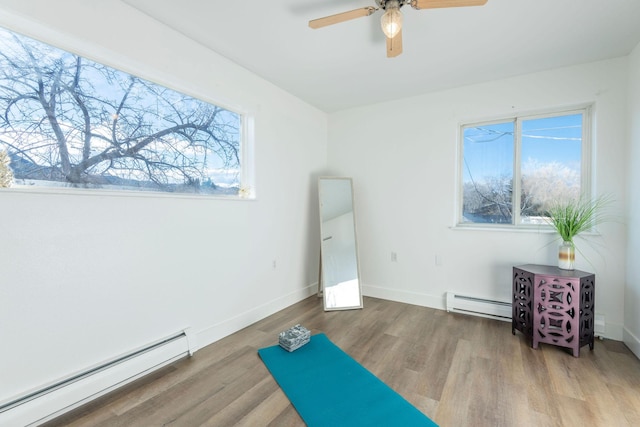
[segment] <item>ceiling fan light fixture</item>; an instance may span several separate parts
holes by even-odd
[[[385,9],[385,13],[383,15],[381,19],[381,26],[384,33],[388,38],[392,38],[396,36],[402,29],[403,17],[400,11],[399,5],[398,1],[389,1]]]

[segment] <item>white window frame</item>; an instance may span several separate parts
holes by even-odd
[[[255,165],[255,111],[224,100],[209,96],[208,91],[193,82],[167,75],[157,70],[109,50],[66,35],[29,19],[7,12],[5,17],[0,17],[0,26],[3,28],[101,64],[132,75],[191,97],[223,108],[240,116],[240,191],[238,195],[206,195],[187,193],[178,193],[76,188],[65,188],[41,186],[18,186],[3,190],[15,192],[55,194],[98,194],[102,196],[154,197],[193,198],[244,200],[256,200]]]
[[[457,195],[456,202],[455,228],[470,229],[488,229],[529,230],[552,229],[550,225],[540,225],[522,224],[520,208],[521,194],[521,166],[522,122],[526,120],[532,120],[566,115],[581,114],[583,118],[582,135],[580,183],[581,187],[581,194],[593,196],[593,148],[593,104],[585,104],[562,109],[558,109],[511,115],[494,118],[489,120],[465,121],[459,124],[458,130],[457,170],[456,191]],[[464,146],[464,129],[470,127],[495,124],[508,122],[514,121],[513,177],[512,220],[511,224],[475,223],[463,222],[463,196]]]

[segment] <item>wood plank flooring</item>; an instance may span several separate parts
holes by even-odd
[[[305,426],[302,421],[260,360],[256,349],[277,344],[277,333],[299,322],[314,333],[323,332],[335,343],[442,427],[479,426],[600,426],[607,427],[640,426],[640,362],[622,343],[608,340],[596,341],[594,351],[582,347],[580,358],[574,358],[568,350],[544,344],[534,351],[522,334],[512,335],[510,323],[450,313],[438,310],[365,297],[363,310],[324,312],[320,300],[314,296],[285,309],[199,351],[192,357],[178,362],[115,392],[48,423],[46,427],[61,426]]]

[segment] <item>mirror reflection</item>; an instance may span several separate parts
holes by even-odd
[[[323,293],[325,310],[332,310],[362,308],[362,297],[359,276],[352,184],[351,178],[333,177],[321,177],[319,181],[319,196],[321,227],[321,272],[320,277]]]

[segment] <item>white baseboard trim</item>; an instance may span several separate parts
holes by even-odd
[[[362,286],[364,295],[377,298],[438,309],[446,310],[446,299],[445,295],[439,296],[419,293],[364,284]],[[605,338],[611,339],[619,341],[623,341],[623,325],[607,321],[606,326],[606,332],[601,335]],[[637,338],[629,339],[638,342]]]
[[[135,379],[176,359],[168,359],[150,369],[124,365],[117,368],[122,371],[112,371],[96,374],[92,379],[97,385],[93,392],[87,393],[86,388],[81,390],[82,383],[67,388],[64,392],[68,394],[66,404],[60,405],[60,396],[55,396],[56,391],[47,399],[18,407],[0,415],[0,424],[8,426],[36,425],[69,410]],[[317,283],[313,283],[281,297],[272,300],[195,333],[190,329],[184,331],[186,344],[182,344],[184,349],[177,358],[182,357],[223,338],[300,301],[317,293]],[[363,284],[363,294],[366,296],[438,309],[446,310],[445,295],[439,296]],[[640,339],[628,329],[618,324],[607,323],[605,338],[623,341],[636,356],[640,358]],[[144,361],[144,357],[135,361],[136,364]],[[105,385],[108,380],[113,386]]]
[[[157,350],[142,354],[137,357],[103,371],[98,372],[59,389],[54,390],[42,397],[38,397],[4,411],[0,411],[0,425],[10,427],[36,426],[63,414],[128,383],[188,355],[192,355],[196,350],[214,342],[312,295],[317,292],[317,282],[251,309],[198,332],[194,332],[192,328],[185,329],[181,340],[173,342]]]
[[[623,330],[623,341],[628,348],[640,359],[640,339],[632,333],[626,326]]]
[[[444,310],[446,309],[446,300],[444,295],[438,296],[407,291],[403,290],[393,289],[370,285],[362,284],[363,295],[393,301],[439,309]]]
[[[190,352],[188,339],[186,333],[152,350],[135,353],[125,359],[80,376],[38,393],[20,398],[14,403],[8,403],[8,409],[0,411],[0,425],[8,427],[36,426],[63,414],[160,368],[187,356]]]
[[[305,287],[251,309],[197,332],[197,338],[198,348],[202,348],[246,327],[302,300],[316,293],[317,291],[317,282]]]

